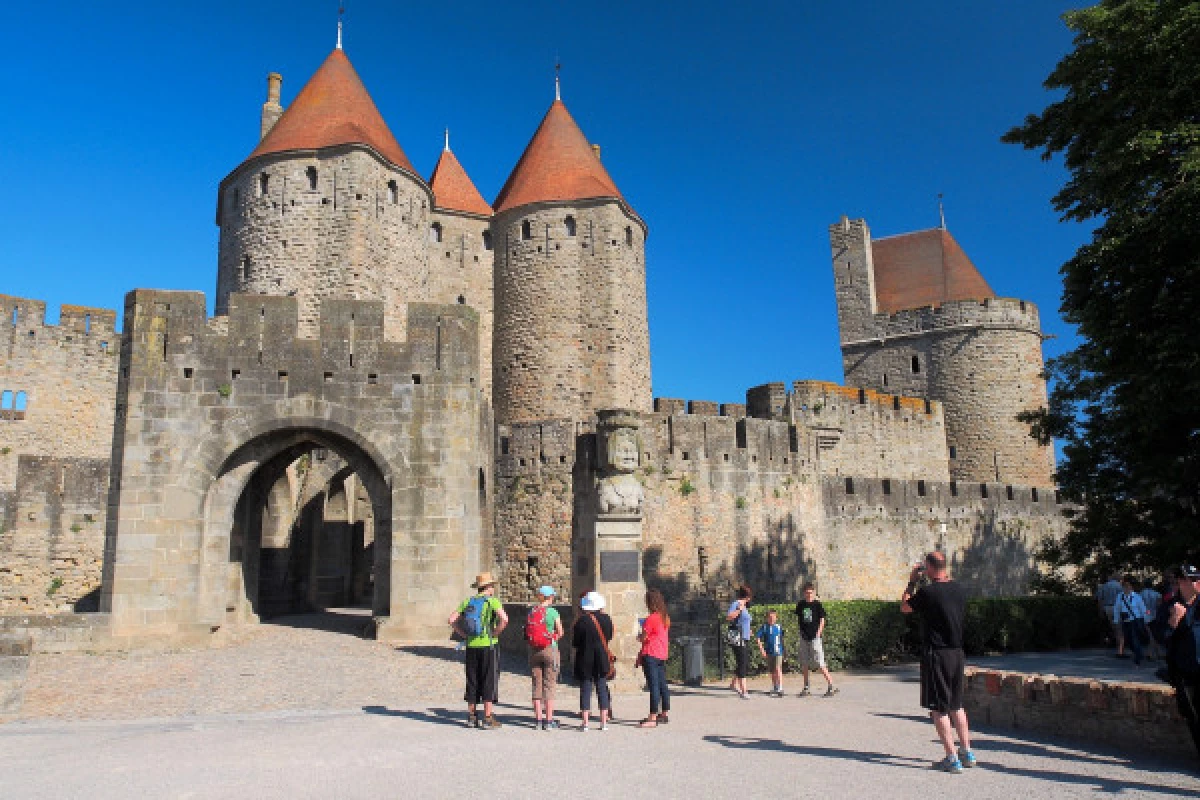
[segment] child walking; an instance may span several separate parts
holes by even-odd
[[[773,688],[770,694],[777,697],[784,697],[782,682],[784,649],[782,628],[778,623],[776,610],[768,610],[766,622],[757,629],[756,638],[760,652],[767,663],[772,679]]]
[[[825,663],[822,639],[826,621],[826,613],[820,601],[816,599],[815,588],[812,583],[807,583],[803,588],[803,600],[797,604],[796,611],[800,626],[800,635],[798,643],[804,684],[799,696],[806,697],[811,694],[809,683],[810,668],[819,669],[828,684],[824,697],[832,697],[840,692],[834,684]]]

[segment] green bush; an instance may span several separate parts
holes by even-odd
[[[1030,596],[1001,598],[974,598],[968,600],[964,645],[968,655],[1002,652],[1038,651],[1098,645],[1104,641],[1105,627],[1092,598],[1073,596]],[[914,659],[919,655],[921,636],[917,619],[902,614],[898,601],[850,600],[846,601],[823,601],[827,616],[823,640],[827,664],[831,670],[894,663]],[[768,610],[775,609],[784,632],[786,671],[799,670],[796,653],[799,625],[794,603],[774,605],[751,605],[753,631],[765,623]],[[750,663],[752,671],[766,669],[755,642],[750,642]],[[726,669],[733,669],[733,652],[725,647]],[[722,616],[720,627],[722,635],[727,624]]]

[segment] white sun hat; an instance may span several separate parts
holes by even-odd
[[[601,611],[606,607],[606,602],[603,595],[593,591],[586,594],[581,602],[581,608],[585,611],[592,612]]]

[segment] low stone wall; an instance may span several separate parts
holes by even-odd
[[[55,653],[96,651],[120,649],[124,643],[113,638],[110,632],[111,615],[104,613],[32,614],[0,615],[0,644],[23,644],[26,649],[25,653]]]
[[[1044,734],[1085,743],[1106,745],[1124,751],[1195,759],[1196,753],[1185,722],[1179,714],[1173,689],[1164,684],[1106,682],[1090,679],[1036,675],[967,668],[966,708],[973,724]]]

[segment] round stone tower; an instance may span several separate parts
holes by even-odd
[[[302,336],[317,333],[321,297],[336,296],[385,302],[385,336],[395,339],[404,337],[406,303],[428,299],[428,246],[433,196],[391,133],[341,47],[333,51],[287,109],[279,111],[279,75],[270,75],[268,100],[263,109],[262,139],[249,157],[220,183],[216,219],[220,228],[216,314],[226,313],[230,293],[297,296]]]
[[[893,394],[917,395],[943,403],[951,479],[1041,487],[1053,485],[1054,459],[1052,447],[1041,445],[1031,437],[1028,424],[1017,420],[1018,413],[1045,407],[1047,400],[1038,312],[1031,302],[998,297],[945,227],[873,239],[865,221],[844,219],[830,229],[844,370],[847,384]]]
[[[493,349],[493,397],[497,422],[507,423],[556,418],[580,420],[603,408],[652,410],[645,270],[646,225],[625,200],[600,162],[599,149],[590,145],[561,100],[556,98],[497,198],[490,233],[494,250],[495,326]]]

